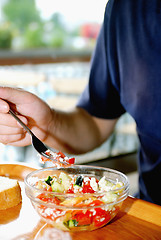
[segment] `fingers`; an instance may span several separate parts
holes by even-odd
[[[17,137],[13,136],[13,141],[10,142],[9,145],[12,146],[24,147],[25,146],[31,145],[31,138],[27,132],[26,134],[19,136],[16,135],[16,136]]]
[[[19,127],[15,128],[17,127],[12,127],[1,125],[0,126],[0,142],[6,145],[7,144],[8,144],[12,143],[16,141],[16,142],[21,140],[25,137],[26,133],[26,132],[23,128]]]
[[[25,129],[21,128],[17,128],[6,126],[0,125],[0,135],[11,135],[20,134],[24,134],[26,132]]]
[[[4,134],[0,135],[0,143],[2,143],[6,145],[12,145],[16,146],[15,143],[15,142],[19,142],[19,146],[21,145],[20,143],[25,137],[26,133],[21,133],[23,134],[8,135]]]
[[[19,141],[19,147],[21,144],[22,140],[26,138],[26,132],[22,126],[8,113],[7,114],[3,113],[0,113],[0,143],[2,143],[6,145],[15,145],[15,141],[17,144]],[[18,116],[26,125],[28,122],[26,118],[22,116]],[[28,139],[28,144],[30,144],[30,142]]]
[[[0,112],[3,113],[7,113],[9,110],[9,106],[7,102],[1,99],[0,100]]]
[[[12,118],[14,117],[9,114],[0,113],[0,125],[5,126],[13,127],[18,128],[22,128],[22,126],[15,120],[17,119]],[[25,117],[18,115],[17,115],[22,121],[23,123],[27,125],[28,123],[27,119]]]
[[[7,87],[0,87],[0,98],[6,100],[10,102],[12,102],[16,104],[17,103],[23,101],[23,96],[24,98],[25,91],[22,89]]]
[[[40,99],[35,95],[22,89],[17,88],[5,87],[1,87],[0,85],[0,112],[2,113],[6,113],[8,112],[10,107],[11,107],[11,109],[25,115],[29,112],[29,116],[30,115],[30,111],[27,107],[27,106],[31,106],[31,104],[33,104],[35,100]],[[32,107],[31,109],[33,109]]]

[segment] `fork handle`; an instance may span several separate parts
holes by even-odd
[[[33,132],[21,121],[13,111],[13,110],[10,109],[9,112],[20,124],[31,136],[34,136]]]

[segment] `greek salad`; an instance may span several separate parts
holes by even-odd
[[[50,175],[44,179],[39,179],[35,184],[36,189],[44,190],[37,194],[36,198],[38,199],[39,204],[35,205],[40,215],[47,220],[54,226],[63,230],[70,231],[93,230],[103,226],[109,222],[116,215],[120,208],[120,204],[118,200],[123,191],[124,187],[123,183],[119,181],[113,182],[109,180],[104,176],[98,179],[94,176],[82,175],[72,175],[62,171],[58,174]]]

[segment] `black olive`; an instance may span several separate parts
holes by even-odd
[[[79,176],[78,176],[76,180],[75,185],[82,186],[83,178],[81,175]]]
[[[51,186],[51,181],[54,179],[50,176],[49,175],[45,181],[47,184]]]

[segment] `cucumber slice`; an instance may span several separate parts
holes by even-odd
[[[69,189],[71,181],[71,177],[70,176],[63,172],[61,172],[59,176],[59,178],[61,181],[61,183],[66,191]]]
[[[73,220],[68,220],[67,222],[63,222],[65,223],[63,224],[69,228],[72,228],[77,226],[78,224],[78,223],[74,218]]]
[[[101,178],[98,183],[99,187],[99,189],[103,191],[107,191],[111,190],[114,185],[114,183],[110,182],[112,181],[106,180],[105,176]]]
[[[59,181],[54,181],[51,185],[52,191],[55,192],[62,192],[60,193],[64,192],[65,188],[64,190],[64,185],[63,184],[58,182]]]
[[[118,198],[118,195],[116,193],[108,192],[106,193],[105,194],[102,198],[102,199],[105,203],[116,202]]]

